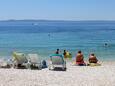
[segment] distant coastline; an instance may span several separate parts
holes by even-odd
[[[0,22],[12,22],[21,21],[19,22],[23,21],[28,22],[30,21],[33,22],[31,21],[36,22],[115,22],[115,20],[54,20],[40,19],[20,19],[22,20],[18,19],[9,19],[7,20],[0,20]]]

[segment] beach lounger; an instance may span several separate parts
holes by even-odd
[[[58,67],[62,68],[62,70],[66,71],[66,62],[64,60],[63,56],[58,54],[54,54],[50,56],[49,71],[50,70],[52,70]]]
[[[27,59],[25,54],[23,53],[13,52],[13,67],[16,68],[23,67],[23,66],[27,67],[28,60]]]
[[[28,54],[28,58],[29,64],[28,62],[28,67],[32,69],[32,67],[37,67],[38,69],[42,69],[42,66],[40,58],[38,55],[39,54]]]

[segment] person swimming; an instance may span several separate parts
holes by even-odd
[[[105,47],[109,45],[107,44],[106,42],[104,45]]]
[[[50,38],[50,33],[48,35]]]

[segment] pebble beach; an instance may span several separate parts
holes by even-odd
[[[115,86],[115,62],[101,62],[102,65],[100,66],[90,67],[92,66],[72,66],[72,64],[71,63],[67,63],[67,70],[65,71],[52,71],[47,68],[40,70],[21,69],[7,68],[0,68],[0,86]]]

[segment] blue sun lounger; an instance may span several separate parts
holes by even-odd
[[[62,68],[62,70],[66,71],[66,62],[64,60],[63,56],[59,54],[54,54],[50,56],[49,71],[50,70],[52,70],[58,67],[61,68]]]

